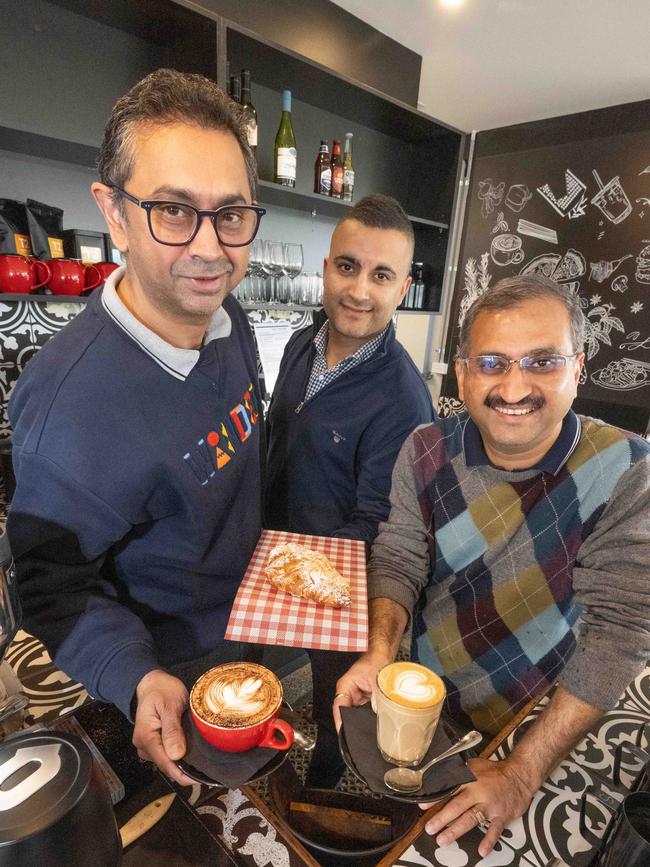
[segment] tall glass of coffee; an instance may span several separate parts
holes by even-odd
[[[400,766],[416,766],[421,763],[430,745],[438,723],[444,702],[446,691],[443,681],[433,672],[420,664],[409,662],[395,662],[384,666],[378,673],[374,701],[377,718],[377,743],[384,761]]]

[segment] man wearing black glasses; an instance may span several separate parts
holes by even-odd
[[[427,829],[444,846],[481,824],[490,823],[478,851],[483,857],[493,848],[505,826],[522,814],[549,774],[606,711],[610,710],[650,657],[650,627],[647,591],[650,556],[650,444],[640,437],[571,411],[584,361],[584,319],[577,294],[542,277],[514,277],[502,281],[474,302],[462,324],[455,370],[466,412],[416,429],[402,449],[393,473],[390,518],[380,529],[369,563],[370,651],[337,682],[336,706],[360,704],[369,698],[379,668],[393,660],[406,626],[412,624],[414,657],[443,677],[447,691],[446,710],[461,727],[480,729],[488,737],[498,733],[519,710],[558,682],[547,706],[505,761],[472,760],[469,765],[477,777],[427,822]]]
[[[99,181],[91,190],[127,266],[115,272],[82,312],[28,364],[11,400],[17,485],[9,522],[27,628],[42,639],[60,668],[135,719],[134,744],[179,783],[189,782],[174,764],[186,751],[180,720],[188,699],[186,686],[164,669],[184,662],[184,680],[219,662],[242,657],[239,646],[223,641],[230,606],[260,533],[261,423],[256,357],[246,316],[231,293],[246,271],[249,249],[265,210],[255,205],[256,168],[240,109],[206,78],[161,69],[142,80],[113,107],[99,155]]]

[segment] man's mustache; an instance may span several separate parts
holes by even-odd
[[[172,275],[192,279],[216,279],[224,275],[233,273],[233,264],[227,260],[224,262],[212,263],[210,267],[205,266],[192,268],[185,265],[177,270],[172,267]]]
[[[515,403],[508,402],[504,400],[499,396],[487,396],[484,402],[486,406],[493,409],[497,408],[512,409],[525,409],[540,410],[545,404],[545,400],[540,396],[533,396],[527,397]]]

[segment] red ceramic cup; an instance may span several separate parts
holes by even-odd
[[[51,275],[50,268],[46,262],[16,254],[0,254],[0,292],[11,294],[27,294],[42,287],[49,282]]]
[[[85,265],[80,260],[59,258],[47,260],[51,271],[51,277],[48,284],[53,294],[60,295],[79,296],[82,292],[92,290],[103,282],[101,274],[94,264]],[[90,272],[91,278],[87,277]]]
[[[292,727],[285,721],[278,718],[282,700],[282,688],[272,672],[253,663],[242,663],[248,669],[261,669],[277,683],[278,691],[278,698],[264,718],[252,725],[242,724],[234,726],[221,726],[209,721],[197,711],[195,692],[203,678],[220,670],[238,665],[237,663],[227,663],[210,670],[198,679],[192,690],[190,697],[190,712],[195,727],[205,740],[218,749],[229,752],[240,752],[259,747],[266,747],[281,750],[288,750],[293,743],[294,735]]]

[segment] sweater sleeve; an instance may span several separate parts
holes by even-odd
[[[428,583],[430,572],[430,560],[428,542],[416,493],[413,473],[414,453],[413,434],[403,445],[393,470],[390,497],[390,513],[387,521],[380,526],[378,535],[373,545],[368,572],[368,598],[386,597],[400,604],[411,615],[421,593]]]
[[[382,413],[364,433],[355,457],[356,487],[356,505],[347,523],[332,535],[364,540],[369,548],[377,535],[380,522],[387,520],[391,507],[390,498],[391,476],[397,457],[406,438],[418,426],[433,421],[434,413],[428,390],[421,381],[411,394],[396,397],[391,411]]]
[[[145,674],[158,667],[152,637],[138,616],[122,601],[106,556],[109,548],[125,537],[131,526],[107,504],[73,481],[54,463],[39,455],[22,453],[19,457],[18,483],[8,518],[8,531],[15,561],[24,627],[43,642],[59,668],[83,684],[93,696],[115,704],[127,717],[131,717],[131,701],[138,683]]]
[[[607,505],[592,532],[582,545],[573,572],[573,583],[576,599],[583,610],[577,624],[577,646],[560,678],[560,684],[577,697],[597,708],[608,710],[614,706],[622,693],[644,667],[650,656],[650,456],[629,468],[618,482]]]

